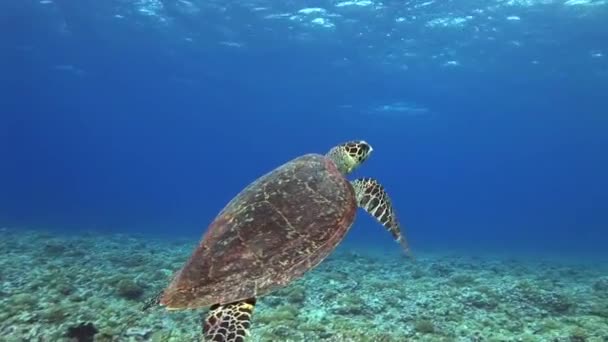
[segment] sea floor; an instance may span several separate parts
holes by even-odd
[[[608,342],[608,266],[603,263],[556,261],[480,255],[466,256],[453,253],[418,253],[415,262],[396,252],[389,255],[342,246],[318,267],[288,287],[259,299],[254,315],[250,341],[533,341]],[[165,312],[160,308],[147,313],[141,313],[142,302],[166,285],[174,271],[180,267],[198,241],[190,239],[173,239],[91,233],[79,235],[61,235],[49,232],[4,229],[0,230],[0,341],[70,341],[65,335],[80,323],[91,322],[97,330],[94,341],[196,341],[200,331],[200,312]]]

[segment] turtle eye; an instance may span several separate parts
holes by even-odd
[[[359,143],[358,154],[361,155],[365,155],[369,152],[370,148],[370,146],[369,145],[365,143],[361,143],[360,145]]]

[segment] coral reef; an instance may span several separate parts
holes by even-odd
[[[253,319],[251,342],[264,341],[456,341],[545,341],[560,342],[583,341],[608,341],[608,267],[605,263],[522,260],[489,255],[475,256],[418,252],[416,264],[402,258],[396,245],[394,252],[366,250],[344,245],[317,268],[287,287],[259,299]],[[143,314],[140,310],[144,301],[166,285],[174,271],[186,260],[198,238],[178,239],[87,233],[67,235],[3,228],[0,243],[0,307],[0,336],[9,341],[93,341],[145,341],[162,342],[193,341],[200,331],[200,314],[190,311],[169,313],[157,308]]]

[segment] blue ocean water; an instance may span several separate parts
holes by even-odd
[[[373,156],[356,174],[377,177],[388,189],[413,246],[457,246],[606,253],[608,216],[608,122],[605,98],[608,88],[608,5],[602,1],[469,1],[465,2],[369,1],[87,1],[4,1],[2,3],[1,117],[2,149],[0,224],[79,231],[88,228],[113,231],[197,235],[232,196],[256,177],[288,160],[309,151],[323,153],[333,145],[349,139],[366,139],[376,148]],[[362,214],[350,242],[392,243]]]
[[[396,258],[400,248],[372,218],[361,211],[340,252],[320,265],[316,272],[259,302],[251,341],[524,341],[608,341],[608,152],[608,0],[496,0],[492,1],[312,0],[3,0],[0,7],[0,306],[12,309],[0,311],[0,339],[55,341],[71,334],[78,323],[93,322],[100,331],[96,341],[169,340],[165,333],[187,342],[200,330],[195,315],[138,314],[139,322],[128,321],[133,308],[166,286],[169,276],[181,266],[208,225],[229,200],[256,178],[303,153],[323,153],[343,141],[364,139],[374,147],[373,155],[350,177],[376,177],[387,189],[418,264]]]

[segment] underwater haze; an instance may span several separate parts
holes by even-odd
[[[82,322],[95,324],[95,341],[193,341],[201,330],[197,314],[155,311],[128,322],[140,303],[167,285],[171,274],[182,266],[215,216],[243,187],[274,168],[305,153],[324,153],[341,142],[363,139],[375,148],[371,156],[351,177],[378,178],[389,194],[416,261],[402,258],[398,243],[363,210],[335,255],[284,289],[259,299],[251,331],[251,341],[608,341],[608,0],[495,0],[491,1],[325,0],[311,1],[245,0],[5,0],[0,3],[0,224],[4,237],[0,243],[0,304],[15,310],[0,312],[0,335],[22,340],[85,341]]]

